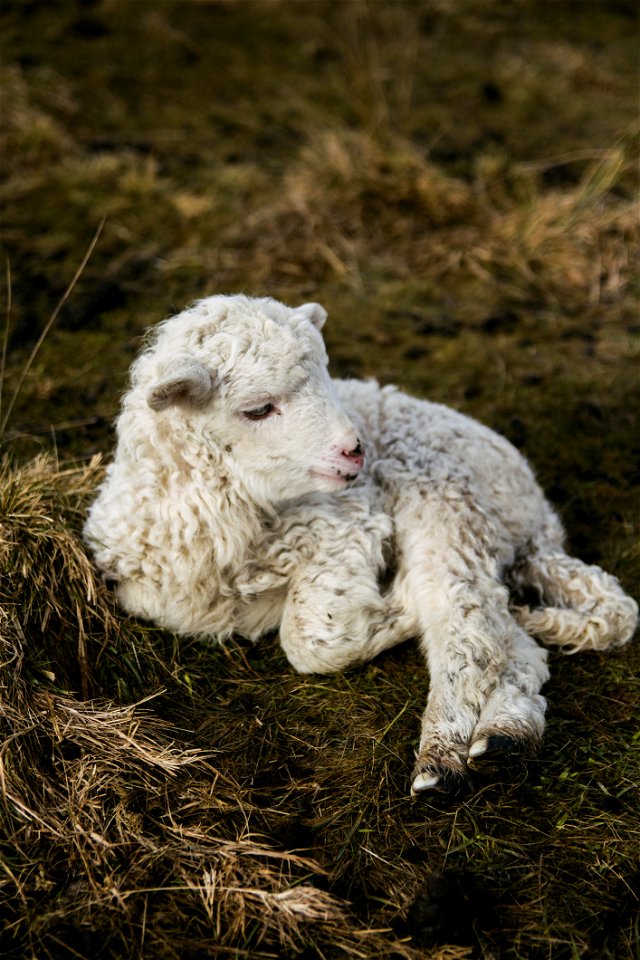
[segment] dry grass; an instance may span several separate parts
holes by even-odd
[[[523,448],[562,511],[575,552],[616,572],[630,591],[640,592],[637,461],[639,234],[637,218],[637,7],[634,3],[435,2],[146,2],[134,18],[123,0],[3,4],[3,231],[7,328],[2,347],[3,457],[0,473],[0,724],[0,951],[15,958],[363,957],[508,960],[631,960],[638,950],[637,888],[640,871],[638,701],[639,645],[615,656],[553,657],[548,731],[537,762],[451,806],[407,797],[407,780],[429,677],[412,644],[334,679],[295,676],[274,641],[209,648],[121,618],[85,555],[78,531],[113,437],[109,425],[143,328],[199,295],[236,290],[325,303],[332,318],[326,330],[335,374],[379,377],[479,416]],[[105,223],[89,262],[83,262],[102,219]]]
[[[315,134],[285,176],[281,199],[248,219],[237,235],[254,239],[254,246],[245,251],[255,266],[257,284],[294,276],[338,277],[357,294],[365,293],[365,274],[372,272],[407,283],[415,276],[443,287],[456,282],[464,286],[500,284],[502,295],[525,304],[534,299],[569,311],[619,297],[629,281],[628,267],[640,253],[640,231],[635,198],[613,196],[611,190],[634,167],[638,141],[621,144],[594,157],[577,184],[571,190],[541,192],[534,165],[513,166],[507,177],[501,168],[488,170],[473,183],[446,174],[413,145],[398,136],[384,145],[365,132],[328,130]]]

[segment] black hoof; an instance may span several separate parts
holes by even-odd
[[[520,766],[526,758],[532,754],[530,746],[525,740],[502,734],[494,734],[486,738],[486,749],[479,753],[474,753],[474,746],[472,745],[468,761],[468,765],[471,771],[483,775],[492,775],[501,772],[510,767]]]
[[[412,796],[423,795],[429,799],[441,798],[450,799],[455,799],[469,792],[470,783],[465,773],[441,766],[436,766],[423,770],[418,768],[414,772],[411,790]]]

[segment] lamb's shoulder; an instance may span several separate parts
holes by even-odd
[[[438,490],[455,496],[461,491],[489,510],[494,510],[508,518],[514,513],[527,515],[528,522],[547,510],[542,492],[526,459],[507,439],[494,430],[465,414],[445,405],[414,397],[393,386],[380,387],[376,382],[340,381],[337,386],[349,415],[361,426],[367,454],[365,474],[372,483],[392,494],[385,508],[393,514],[393,498],[398,491],[417,481],[425,481],[434,492]]]
[[[427,443],[433,452],[456,450],[456,444],[479,444],[493,448],[508,456],[520,456],[505,438],[475,419],[449,406],[413,396],[392,385],[381,387],[376,380],[361,381],[351,379],[334,381],[340,399],[347,413],[363,430],[364,438],[377,450],[387,450],[390,445],[394,447],[407,443],[419,450]]]

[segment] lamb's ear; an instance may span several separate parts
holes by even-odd
[[[318,330],[322,329],[326,321],[328,315],[326,310],[318,303],[314,302],[309,302],[294,309],[294,314],[303,316],[311,322]]]
[[[209,372],[203,365],[193,358],[188,356],[175,358],[166,368],[160,378],[147,393],[147,402],[154,411],[161,411],[171,405],[180,403],[198,407],[204,406],[211,397],[213,392],[213,385],[212,378]]]

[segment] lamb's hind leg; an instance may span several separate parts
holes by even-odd
[[[466,774],[469,757],[491,754],[508,743],[518,747],[537,741],[543,729],[545,702],[538,692],[547,677],[546,656],[515,623],[508,609],[508,591],[500,579],[501,554],[510,550],[487,516],[469,499],[450,490],[439,496],[433,491],[407,493],[397,515],[397,531],[401,537],[402,578],[407,596],[407,606],[415,605],[431,679],[413,780],[413,792],[434,788],[454,786]]]
[[[597,566],[587,564],[566,554],[556,544],[535,548],[513,568],[511,578],[516,589],[524,587],[533,588],[539,595],[542,606],[536,607],[513,605],[512,612],[516,620],[528,633],[547,644],[560,646],[567,654],[585,650],[604,650],[626,644],[632,637],[638,623],[638,604],[624,593],[617,579]]]

